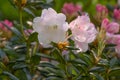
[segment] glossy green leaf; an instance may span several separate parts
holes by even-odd
[[[18,63],[14,65],[13,68],[13,69],[17,70],[15,69],[21,69],[26,67],[28,66],[24,63]]]
[[[104,67],[94,67],[89,70],[91,72],[101,72],[105,71]]]
[[[36,57],[37,56],[50,59],[53,60],[55,60],[55,58],[53,58],[53,57],[43,53],[36,53]]]
[[[5,71],[3,71],[3,74],[9,76],[11,80],[19,80],[17,77],[10,73]]]

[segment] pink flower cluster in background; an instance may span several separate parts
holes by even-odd
[[[11,38],[12,34],[12,32],[7,27],[12,28],[13,27],[13,23],[10,21],[6,19],[6,20],[3,21],[1,22],[0,22],[0,32],[2,32],[2,34],[0,35],[0,37],[8,39]],[[6,26],[7,26],[7,27]]]
[[[99,13],[103,12],[108,13],[108,8],[107,10],[106,6],[99,4],[97,4],[96,7],[97,12],[101,12]]]
[[[118,23],[114,22],[109,22],[109,20],[108,19],[104,19],[102,23],[102,27],[106,30],[107,42],[108,43],[117,45],[115,46],[115,50],[118,54],[119,56],[120,54],[120,49],[119,51],[120,47],[120,34],[115,34],[119,32],[120,26]]]
[[[5,26],[6,25],[11,28],[13,26],[13,23],[10,21],[9,20],[4,20],[3,23],[2,22],[0,23],[0,30],[3,30],[3,31],[8,31],[8,29]],[[4,24],[6,24],[4,25]],[[4,23],[4,24],[3,23]]]
[[[78,11],[81,11],[82,9],[83,8],[79,5],[76,5],[72,3],[65,3],[62,9],[62,12],[66,15],[74,16],[78,16]]]
[[[120,20],[120,9],[114,9],[114,13],[112,14],[114,14],[114,18],[117,20]]]
[[[115,22],[108,22],[110,21],[106,18],[102,21],[102,25],[101,26],[107,31],[105,32],[112,33],[118,33],[119,31],[119,24]]]

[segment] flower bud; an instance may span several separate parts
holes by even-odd
[[[27,2],[27,0],[14,0],[14,2],[19,8],[24,7]]]
[[[107,32],[112,33],[118,33],[119,31],[119,24],[115,22],[108,22],[110,21],[106,18],[102,21],[102,25],[101,25]]]
[[[114,18],[118,20],[120,20],[120,9],[114,9]]]

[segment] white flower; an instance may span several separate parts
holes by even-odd
[[[65,23],[66,17],[65,15],[61,13],[57,14],[56,11],[51,8],[47,8],[49,9],[44,9],[42,12],[41,17],[36,17],[33,21],[33,28],[37,33],[38,31],[38,38],[39,42],[44,46],[42,47],[50,47],[50,43],[53,42],[57,43],[59,42],[63,42],[65,40],[66,36],[66,32],[68,29],[68,24],[66,21]]]

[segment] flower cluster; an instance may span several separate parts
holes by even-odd
[[[68,30],[68,27],[72,32],[72,40],[76,41],[75,42],[76,47],[80,49],[79,50],[80,52],[84,52],[88,50],[88,43],[89,43],[93,42],[96,37],[96,34],[97,32],[94,25],[90,22],[89,16],[87,15],[78,16],[77,19],[73,20],[69,25],[67,24],[69,23],[65,22],[66,18],[64,14],[60,13],[57,14],[52,8],[47,8],[49,9],[44,9],[42,12],[42,13],[41,17],[38,17],[33,20],[33,27],[36,32],[38,32],[38,38],[40,43],[45,47],[50,47],[50,43],[53,42],[57,43],[62,42],[64,42],[65,41],[67,36],[66,34]]]
[[[102,27],[106,30],[107,42],[109,44],[115,44],[116,45],[115,49],[118,54],[120,54],[119,47],[120,49],[120,35],[119,34],[115,34],[119,32],[120,26],[118,23],[114,22],[109,22],[109,20],[107,18],[103,20],[102,23]]]

